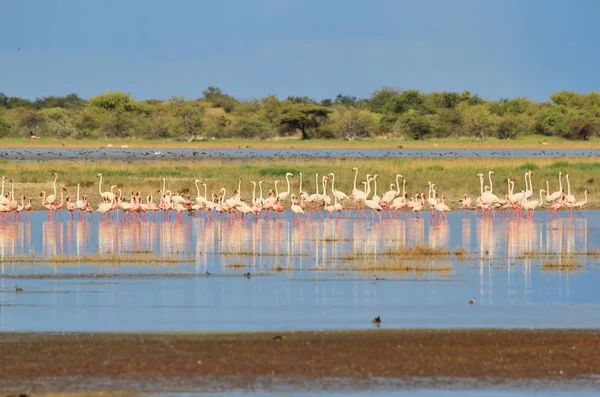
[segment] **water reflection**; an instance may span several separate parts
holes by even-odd
[[[243,223],[224,220],[209,221],[201,218],[190,218],[180,222],[138,222],[74,221],[46,220],[42,214],[34,214],[31,221],[14,223],[0,223],[0,259],[23,255],[51,256],[76,255],[150,253],[160,256],[177,254],[194,256],[200,270],[215,265],[232,264],[236,261],[256,269],[275,264],[285,267],[325,269],[336,268],[341,260],[351,255],[378,259],[381,253],[417,246],[454,249],[461,247],[477,258],[480,277],[484,278],[487,267],[509,265],[518,259],[525,274],[529,274],[537,253],[551,252],[561,257],[590,250],[598,243],[597,236],[589,242],[588,218],[561,218],[543,222],[532,222],[519,219],[502,219],[493,221],[472,216],[451,215],[449,222],[435,225],[413,219],[396,219],[373,223],[351,219],[329,219],[295,222],[290,219],[278,220],[260,220],[254,223]],[[587,217],[600,218],[595,212],[590,212]]]
[[[598,256],[584,254],[598,249],[600,212],[585,212],[586,218],[562,218],[539,222],[510,219],[491,220],[460,213],[450,214],[448,224],[430,225],[427,221],[404,218],[375,222],[351,219],[319,219],[311,221],[267,220],[249,223],[186,217],[180,222],[135,222],[119,223],[48,220],[45,213],[34,213],[30,222],[0,223],[0,330],[224,330],[354,328],[369,327],[372,316],[381,315],[387,327],[569,326],[600,327],[600,319],[595,315],[600,308]],[[146,253],[155,257],[184,256],[193,262],[171,263],[102,264],[11,261],[10,257],[29,256],[41,257],[101,255]],[[418,246],[425,250],[449,249],[452,255],[408,259],[391,253]],[[65,274],[90,275],[94,277],[59,278]],[[17,294],[13,289],[16,282],[26,290]],[[477,306],[466,304],[475,295]],[[252,278],[241,277],[250,271]],[[110,274],[111,278],[95,277]]]

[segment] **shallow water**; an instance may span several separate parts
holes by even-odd
[[[117,159],[178,158],[182,157],[201,158],[287,158],[293,157],[302,158],[380,158],[393,157],[426,158],[448,157],[459,158],[486,157],[497,158],[532,157],[600,157],[600,150],[596,149],[398,149],[335,149],[331,148],[323,149],[253,149],[249,147],[243,148],[237,149],[207,148],[188,149],[184,148],[165,148],[153,149],[131,148],[98,148],[90,149],[76,148],[14,148],[0,150],[0,158],[25,160],[30,159],[98,159],[113,158]]]
[[[386,219],[382,221],[339,219],[292,220],[288,213],[284,219],[262,219],[254,223],[186,217],[181,220],[109,223],[94,217],[92,221],[48,220],[44,212],[33,213],[31,221],[0,224],[0,331],[218,331],[328,329],[360,329],[373,327],[370,319],[380,314],[385,328],[486,327],[600,327],[600,291],[597,287],[600,274],[600,211],[586,211],[584,215],[547,221],[545,213],[539,212],[540,222],[508,218],[482,219],[474,214],[451,213],[447,223],[430,225],[427,219]],[[117,255],[114,263],[88,263],[111,253]],[[406,247],[421,247],[422,255],[407,259]],[[132,255],[142,255],[142,263],[123,263]],[[440,254],[427,249],[436,247],[450,250],[450,255]],[[59,263],[55,258],[68,258],[73,263]],[[14,290],[15,283],[24,289],[21,293]],[[476,305],[466,303],[475,296]]]

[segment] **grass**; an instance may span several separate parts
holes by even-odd
[[[415,259],[422,258],[430,258],[455,256],[458,259],[464,259],[468,252],[462,248],[458,248],[451,252],[447,247],[429,247],[418,245],[411,247],[405,247],[398,249],[392,249],[375,253],[367,252],[352,252],[340,257],[343,260],[350,260],[365,259],[375,257],[398,257]]]
[[[108,255],[98,254],[78,256],[76,255],[54,256],[21,255],[9,256],[0,257],[0,263],[42,263],[61,264],[84,263],[110,263],[114,264],[125,263],[185,263],[194,262],[193,257],[183,257],[175,255],[165,256],[154,255],[150,253],[137,253],[139,254],[120,255],[112,254]]]
[[[128,148],[303,148],[307,149],[312,148],[397,148],[401,146],[406,149],[415,148],[499,148],[544,148],[548,149],[565,148],[600,148],[600,140],[580,141],[571,141],[556,137],[549,137],[538,135],[526,135],[514,140],[503,140],[495,138],[488,138],[482,141],[469,137],[430,139],[422,141],[416,141],[411,139],[378,137],[370,139],[362,139],[350,141],[344,140],[300,140],[295,138],[262,140],[236,139],[213,139],[191,142],[168,140],[116,139],[81,140],[44,138],[37,140],[33,140],[26,138],[8,138],[0,139],[0,144],[6,148],[58,148],[62,147],[73,148],[106,148],[110,143],[115,149],[127,144]],[[545,139],[548,145],[541,144]]]
[[[540,250],[533,250],[531,251],[525,251],[518,256],[518,259],[532,258],[541,257],[549,257],[566,258],[586,256],[589,257],[596,257],[600,256],[600,250],[593,250],[573,252],[560,252]]]
[[[354,175],[352,167],[359,167],[359,180],[365,180],[365,173],[378,173],[378,192],[381,197],[398,172],[406,178],[406,192],[413,197],[415,193],[427,193],[427,181],[437,183],[437,192],[444,197],[451,208],[456,208],[458,199],[467,194],[474,199],[479,194],[480,188],[476,173],[494,170],[493,185],[494,193],[502,197],[507,189],[507,177],[516,181],[515,191],[524,188],[524,173],[532,168],[534,189],[546,188],[546,180],[550,180],[550,191],[558,190],[558,172],[563,171],[563,184],[566,190],[565,174],[570,174],[571,190],[578,200],[583,199],[583,190],[590,191],[587,208],[600,208],[600,162],[594,158],[542,158],[528,159],[508,158],[504,159],[476,158],[462,159],[446,158],[416,159],[394,158],[388,159],[287,159],[270,160],[260,159],[229,160],[225,159],[173,160],[153,160],[135,162],[115,161],[66,161],[24,162],[0,160],[0,174],[15,180],[15,194],[33,198],[34,207],[41,208],[40,191],[45,190],[49,195],[52,188],[52,172],[59,172],[58,187],[67,187],[69,195],[76,195],[77,182],[81,184],[81,194],[88,194],[90,203],[97,205],[99,200],[97,173],[102,173],[104,178],[102,190],[106,192],[113,183],[128,197],[132,191],[155,195],[162,186],[161,178],[165,176],[167,189],[196,197],[195,179],[200,178],[207,183],[209,195],[224,187],[229,197],[238,186],[238,178],[242,176],[242,195],[248,202],[252,196],[250,181],[265,180],[264,195],[274,186],[273,181],[278,178],[284,181],[277,186],[281,190],[286,190],[285,173],[291,171],[295,174],[290,180],[293,192],[298,192],[300,171],[304,172],[303,189],[313,194],[315,188],[315,173],[322,175],[335,172],[336,188],[349,194],[352,190]],[[7,181],[5,189],[12,188]],[[330,195],[331,187],[330,183],[327,188]]]
[[[431,272],[447,274],[451,273],[454,269],[452,265],[448,263],[427,263],[415,261],[385,261],[381,262],[374,262],[368,265],[350,265],[344,266],[344,269],[348,271],[366,272],[391,273],[429,273]]]
[[[580,271],[585,268],[581,262],[570,259],[570,260],[555,262],[547,262],[542,265],[542,271],[555,271],[559,270],[564,271]]]

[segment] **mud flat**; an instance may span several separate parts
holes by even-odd
[[[40,392],[98,390],[110,392],[198,391],[309,389],[343,390],[373,388],[450,387],[469,388],[492,387],[597,387],[600,370],[600,332],[592,330],[501,330],[497,329],[461,330],[396,330],[375,329],[364,331],[160,334],[156,333],[0,333],[0,390],[7,392],[28,391]]]

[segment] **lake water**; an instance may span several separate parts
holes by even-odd
[[[260,158],[379,158],[397,157],[420,158],[436,158],[440,157],[465,158],[481,157],[500,158],[525,157],[568,157],[595,158],[600,157],[600,149],[452,149],[336,149],[332,148],[322,149],[255,149],[248,147],[241,147],[237,149],[207,148],[161,148],[157,149],[139,148],[98,148],[90,149],[76,148],[12,148],[0,150],[0,158],[21,160],[44,159],[104,159],[108,158],[123,159],[187,158],[237,158],[241,159]]]
[[[252,222],[186,217],[169,221],[119,222],[100,221],[96,215],[88,221],[48,220],[45,212],[33,212],[30,221],[0,222],[0,331],[207,331],[355,329],[372,328],[371,319],[380,314],[383,328],[499,327],[600,327],[600,230],[600,211],[585,211],[582,216],[562,217],[548,221],[544,212],[538,212],[541,222],[503,217],[490,221],[472,213],[451,212],[447,223],[429,225],[428,218],[417,220],[405,217],[372,221],[365,218],[293,220],[289,213],[282,219],[262,219]],[[102,257],[112,256],[112,262],[97,263]],[[467,304],[475,296],[476,305]],[[130,263],[135,256],[142,262]],[[17,293],[15,284],[24,290]]]

